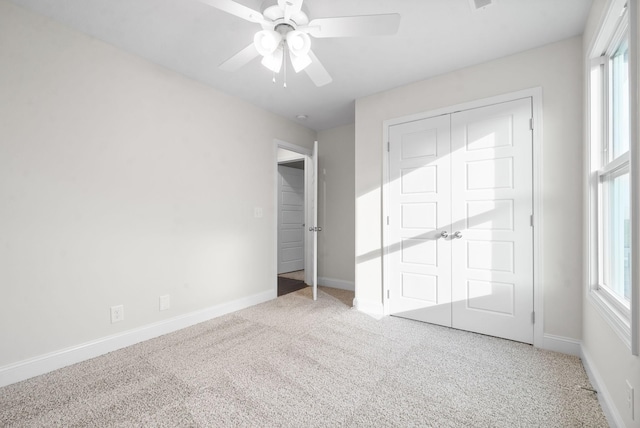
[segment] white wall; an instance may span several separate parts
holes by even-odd
[[[354,168],[354,158],[355,126],[353,124],[318,132],[319,165],[319,203],[318,224],[323,227],[323,231],[318,234],[318,274],[320,284],[353,290],[354,284],[355,235]]]
[[[356,105],[355,189],[356,193],[356,298],[358,306],[373,311],[382,309],[381,209],[382,159],[382,133],[384,120],[414,114],[534,87],[543,87],[543,198],[544,246],[542,250],[544,275],[536,283],[544,288],[544,332],[549,335],[578,340],[582,337],[582,280],[582,209],[582,39],[577,37],[529,51],[443,75],[357,100]]]
[[[0,316],[0,367],[50,352],[219,304],[271,291],[275,297],[275,161],[274,138],[311,148],[317,133],[19,8],[5,0],[0,0],[0,283],[3,304]],[[111,325],[109,307],[124,304],[125,321]],[[159,313],[158,296],[170,293],[172,309]],[[254,207],[264,207],[264,218],[253,218]]]
[[[607,399],[614,417],[621,426],[640,428],[640,358],[632,356],[630,350],[622,341],[596,309],[593,304],[588,294],[588,270],[589,254],[585,251],[584,263],[585,269],[583,288],[583,351],[585,363],[598,381],[599,397]],[[607,10],[609,4],[609,0],[594,0],[588,22],[584,34],[584,60],[588,58],[590,47]],[[628,379],[635,389],[635,421],[631,420],[627,406],[626,383]],[[584,243],[588,238],[588,228],[584,229]],[[587,118],[587,101],[585,96],[584,114]],[[585,138],[584,148],[586,154],[588,150],[588,144]],[[585,223],[588,211],[585,207]],[[584,70],[586,74],[587,67],[585,62]],[[640,305],[640,300],[635,302]]]

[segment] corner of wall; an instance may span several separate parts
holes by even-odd
[[[625,425],[623,420],[615,407],[613,399],[606,386],[604,381],[585,346],[583,344],[580,348],[580,357],[588,377],[593,387],[597,392],[598,400],[609,424],[613,428],[618,427],[623,428]]]
[[[380,319],[384,317],[384,308],[381,302],[377,302],[367,301],[362,299],[354,298],[353,305],[355,309],[368,315],[376,319]]]

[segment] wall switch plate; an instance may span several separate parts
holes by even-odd
[[[627,403],[630,414],[630,416],[631,420],[634,420],[634,389],[633,387],[628,380],[626,380],[627,394]]]
[[[164,295],[159,297],[159,310],[161,311],[168,310],[170,307],[170,295]]]
[[[115,323],[124,320],[124,310],[123,305],[119,305],[115,306],[111,306],[111,323]]]

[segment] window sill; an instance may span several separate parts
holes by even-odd
[[[604,297],[604,293],[598,290],[591,290],[589,293],[589,300],[600,314],[607,322],[620,338],[625,345],[631,350],[631,328],[630,321],[626,315]]]

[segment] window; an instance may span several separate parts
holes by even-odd
[[[606,158],[610,162],[629,151],[629,133],[630,129],[629,116],[629,44],[628,25],[623,25],[622,39],[613,45],[615,49],[609,60],[610,77],[609,81],[610,87],[610,97],[609,104],[612,106],[610,115],[611,131],[609,138],[610,143],[606,149],[609,154]]]
[[[598,201],[600,215],[598,222],[600,241],[600,275],[598,288],[603,290],[605,295],[626,317],[630,317],[631,282],[630,275],[630,202],[629,159],[630,117],[629,104],[629,32],[625,14],[602,61],[605,92],[603,110],[607,112],[604,127],[607,131],[600,141],[601,155],[601,167],[598,173],[599,178]]]
[[[631,177],[631,126],[630,37],[628,11],[623,1],[613,0],[613,4],[619,6],[608,15],[591,51],[591,67],[589,93],[590,117],[590,216],[591,236],[589,240],[590,250],[590,297],[625,342],[632,347],[632,313],[631,246],[632,242],[631,219],[632,188]]]
[[[602,238],[600,249],[601,254],[599,270],[602,274],[598,286],[614,299],[612,303],[620,305],[620,309],[629,316],[631,293],[630,270],[630,209],[629,168],[627,159],[623,166],[612,171],[600,173],[600,199],[599,203],[601,215],[598,224]]]

